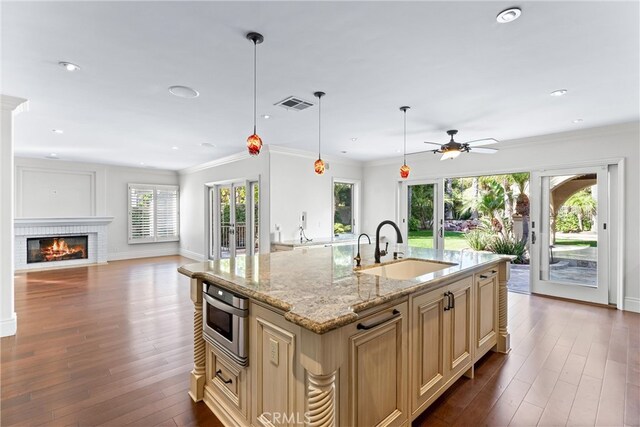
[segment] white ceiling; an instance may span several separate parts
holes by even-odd
[[[2,93],[30,99],[30,111],[15,118],[16,155],[42,157],[54,151],[63,159],[179,169],[245,150],[245,140],[252,130],[252,44],[244,38],[249,30],[263,33],[266,41],[258,47],[258,115],[271,114],[270,120],[259,118],[258,131],[265,143],[312,151],[317,149],[317,107],[297,113],[272,105],[291,94],[314,102],[313,91],[323,90],[323,146],[326,153],[365,161],[394,156],[402,146],[402,114],[397,107],[408,104],[408,152],[423,150],[422,140],[447,141],[446,129],[457,128],[459,141],[490,137],[504,140],[629,121],[639,120],[639,2],[518,2],[524,14],[511,24],[497,24],[495,16],[512,2],[2,2]],[[180,99],[167,93],[170,85],[190,85],[202,94],[196,99]],[[57,61],[73,61],[83,68],[69,73],[57,65]],[[565,97],[549,97],[551,90],[569,89]],[[201,147],[201,143],[216,144],[216,149]],[[52,128],[65,130],[63,135],[52,133]]]

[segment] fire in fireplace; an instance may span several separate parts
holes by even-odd
[[[88,236],[66,236],[39,238],[27,238],[27,263],[31,263],[55,261],[82,259],[88,259]]]

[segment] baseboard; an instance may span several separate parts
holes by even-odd
[[[624,300],[624,310],[633,312],[640,313],[640,298],[629,297],[625,297]]]
[[[123,260],[132,259],[153,257],[164,256],[177,255],[179,254],[177,248],[163,248],[159,249],[140,251],[132,251],[122,252],[108,253],[107,257],[109,261]]]
[[[204,255],[182,248],[180,248],[179,251],[179,255],[197,261],[204,261],[205,259]]]
[[[3,337],[15,335],[17,330],[17,317],[14,312],[11,318],[0,321],[0,336]]]

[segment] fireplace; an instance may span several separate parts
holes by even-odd
[[[27,238],[27,264],[45,262],[71,260],[84,259],[88,259],[88,235],[78,235],[76,236],[40,237],[36,238]]]

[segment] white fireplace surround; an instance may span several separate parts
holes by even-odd
[[[77,266],[107,262],[107,256],[108,240],[107,227],[114,217],[94,217],[46,218],[18,218],[14,219],[15,243],[15,270],[19,271]],[[67,236],[88,235],[88,258],[40,263],[27,264],[27,239],[35,237],[48,237]]]

